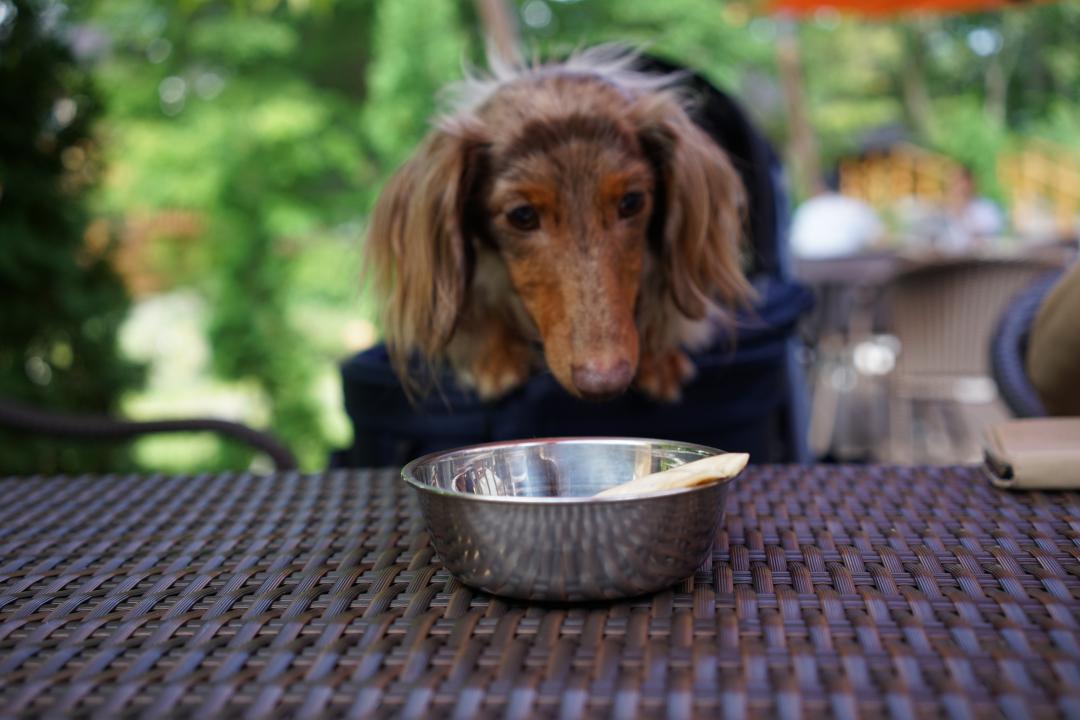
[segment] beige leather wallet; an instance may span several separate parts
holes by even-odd
[[[1012,420],[991,426],[987,432],[985,451],[985,469],[992,482],[999,487],[1019,489],[1080,489],[1080,418],[1042,418]]]

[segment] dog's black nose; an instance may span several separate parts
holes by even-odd
[[[600,400],[609,399],[621,393],[626,389],[633,377],[633,371],[628,361],[620,360],[613,362],[608,362],[597,360],[572,365],[572,380],[576,389],[587,399],[594,400]]]

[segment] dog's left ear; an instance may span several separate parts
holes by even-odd
[[[740,267],[740,248],[742,243],[745,193],[741,180],[724,151],[692,121],[678,100],[668,92],[644,95],[634,109],[634,119],[642,145],[657,174],[657,194],[651,230],[661,237],[663,269],[668,290],[680,311],[692,319],[703,319],[712,300],[717,299],[730,306],[747,303],[753,292]]]

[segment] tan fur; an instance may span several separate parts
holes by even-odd
[[[483,86],[471,103],[440,123],[409,162],[392,178],[375,207],[368,239],[368,269],[385,304],[383,323],[392,358],[407,387],[416,387],[406,363],[415,352],[433,364],[445,360],[484,397],[495,397],[515,388],[544,363],[567,390],[580,395],[581,368],[629,367],[638,388],[656,398],[674,400],[693,369],[682,348],[702,344],[731,307],[746,301],[751,291],[738,265],[743,189],[727,157],[690,119],[678,97],[653,76],[636,76],[624,67],[609,64],[594,72],[579,60],[574,65],[532,67]],[[527,204],[538,216],[537,228],[516,228],[509,213]],[[627,216],[619,208],[629,192],[644,195],[639,211]],[[542,343],[543,363],[532,347]]]

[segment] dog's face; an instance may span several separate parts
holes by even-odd
[[[488,147],[491,177],[478,200],[488,224],[488,239],[504,262],[514,287],[538,331],[548,367],[565,388],[588,398],[604,398],[624,391],[637,371],[639,344],[635,313],[648,241],[648,227],[654,201],[655,177],[633,128],[615,118],[579,115],[533,120],[508,132],[505,140]]]
[[[437,357],[462,329],[463,316],[474,327],[488,321],[507,322],[520,342],[541,341],[546,364],[560,384],[575,395],[598,399],[622,393],[636,376],[643,353],[659,352],[680,319],[705,317],[714,299],[734,301],[746,293],[737,258],[739,181],[722,152],[691,122],[677,101],[668,94],[631,91],[603,77],[554,70],[502,85],[469,113],[445,123],[390,183],[376,208],[370,238],[374,269],[388,296],[386,326],[391,349]],[[492,278],[475,276],[477,268],[492,268],[491,258],[509,280],[510,293],[491,292]]]

